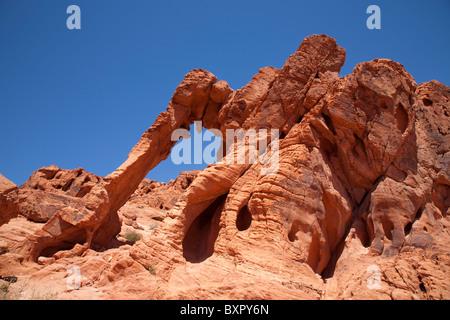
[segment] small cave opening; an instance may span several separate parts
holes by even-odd
[[[418,277],[419,283],[419,288],[422,292],[427,293],[427,291],[425,286],[423,282],[422,276],[419,273]]]
[[[51,257],[56,253],[60,251],[70,250],[77,244],[83,245],[86,239],[86,230],[74,230],[71,235],[71,240],[64,240],[52,239],[46,240],[38,244],[34,254],[33,255],[36,263],[39,256],[47,257],[47,258]],[[62,228],[69,228],[70,226],[66,221],[61,223]]]
[[[427,98],[423,98],[422,101],[425,106],[431,106],[433,103],[433,101]]]
[[[409,234],[410,234],[410,231],[411,233],[413,223],[411,222],[409,222],[404,228],[405,236]]]
[[[290,242],[293,242],[297,240],[296,234],[296,230],[295,230],[291,228],[291,229],[288,234],[288,238]]]
[[[192,183],[195,177],[193,177],[187,176],[185,181],[182,182],[182,187],[183,189],[187,189]]]
[[[200,214],[194,220],[189,227],[186,233],[182,244],[183,248],[183,255],[186,261],[193,263],[199,263],[205,260],[214,253],[214,245],[219,232],[220,215],[225,203],[228,193],[220,196],[212,203]]]
[[[408,125],[408,115],[403,106],[400,102],[395,112],[395,120],[397,127],[401,133],[404,133],[405,132]]]
[[[237,216],[236,222],[236,226],[239,231],[243,231],[247,230],[250,226],[252,222],[252,216],[248,208],[248,205],[245,205],[239,212]]]
[[[315,78],[316,79],[320,79],[319,72],[316,72],[314,79]]]
[[[336,131],[331,119],[329,116],[323,113],[322,114],[322,115],[324,119],[326,124],[333,134],[336,135]]]
[[[424,206],[421,206],[417,211],[414,217],[413,221],[410,222],[406,224],[404,228],[405,236],[409,235],[410,234],[414,223],[420,219],[422,215],[424,208]],[[426,227],[425,228],[426,230]]]
[[[297,123],[301,123],[302,119],[303,121],[303,116],[300,116],[298,120],[297,119]]]

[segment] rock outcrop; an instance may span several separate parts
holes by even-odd
[[[8,222],[12,218],[16,217],[18,213],[17,212],[17,208],[16,204],[12,200],[12,196],[13,198],[17,190],[17,186],[2,175],[0,173],[0,226]]]
[[[450,271],[449,246],[450,143],[448,133],[450,88],[436,81],[417,85],[401,64],[387,59],[378,59],[358,64],[350,75],[342,78],[338,75],[345,59],[345,50],[337,45],[335,40],[325,35],[314,35],[305,39],[280,70],[272,67],[262,68],[247,85],[235,91],[206,70],[196,69],[188,73],[176,90],[165,112],[160,114],[117,170],[103,178],[78,169],[70,171],[52,167],[40,169],[7,199],[21,215],[0,229],[0,238],[12,249],[0,257],[0,267],[15,256],[17,268],[37,268],[36,260],[42,270],[62,270],[69,264],[78,264],[84,271],[86,294],[102,297],[113,286],[121,286],[110,299],[128,297],[126,278],[147,282],[146,286],[133,285],[134,298],[190,298],[337,299],[341,298],[424,299],[449,299],[450,284],[445,274]],[[279,131],[279,137],[270,136],[268,146],[257,154],[277,162],[275,170],[264,171],[268,163],[226,163],[226,155],[239,153],[234,144],[225,148],[221,160],[199,172],[185,173],[167,185],[144,179],[148,172],[168,156],[175,142],[170,138],[176,129],[187,128],[197,119],[226,141],[230,129]],[[25,219],[45,224],[22,233],[22,238],[1,237],[4,233],[19,229]],[[124,234],[126,230],[140,233],[141,240],[129,243]],[[263,137],[258,132],[259,146]]]

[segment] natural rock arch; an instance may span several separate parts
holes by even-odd
[[[443,170],[433,173],[418,168],[438,167],[438,155],[428,158],[425,151],[417,146],[418,139],[449,148],[436,134],[423,134],[439,125],[417,121],[415,112],[428,113],[426,107],[440,111],[441,106],[431,93],[438,92],[441,97],[447,92],[443,85],[431,83],[416,87],[415,80],[397,63],[383,58],[358,64],[351,75],[339,79],[339,71],[344,62],[345,52],[333,39],[324,35],[307,37],[280,70],[270,67],[262,68],[247,85],[236,91],[207,71],[199,69],[189,72],[176,90],[165,112],[161,113],[130,153],[126,161],[114,172],[92,185],[82,197],[83,203],[73,200],[68,207],[57,212],[32,239],[29,257],[34,260],[49,248],[60,249],[68,244],[74,246],[72,250],[55,253],[55,258],[82,253],[93,243],[104,244],[116,235],[120,227],[117,211],[128,199],[148,172],[168,156],[175,142],[170,139],[173,130],[189,127],[195,120],[201,120],[206,129],[219,129],[225,137],[225,129],[277,129],[281,132],[279,172],[270,176],[259,175],[260,164],[215,164],[200,172],[167,216],[167,226],[157,230],[153,240],[157,248],[164,238],[166,246],[189,262],[203,262],[218,250],[229,255],[238,255],[243,260],[251,258],[244,253],[250,250],[272,254],[283,248],[282,259],[305,262],[314,271],[320,274],[329,269],[350,229],[354,228],[374,254],[395,254],[403,244],[406,232],[427,203],[435,202],[437,207],[449,211],[444,194],[450,184]],[[199,242],[202,250],[194,250]],[[440,184],[432,184],[438,177]],[[420,126],[422,133],[414,132]]]

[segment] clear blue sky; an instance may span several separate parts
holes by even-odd
[[[270,66],[280,68],[307,35],[324,33],[333,37],[347,50],[346,62],[340,73],[348,75],[357,63],[378,58],[389,58],[402,63],[418,83],[436,79],[450,86],[449,52],[450,0],[410,1],[352,0],[310,1],[244,1],[217,1],[69,0],[0,0],[0,172],[20,186],[38,168],[53,164],[66,169],[81,167],[96,174],[105,176],[116,169],[159,113],[164,111],[175,89],[187,72],[194,68],[205,68],[237,89],[246,84],[261,67]],[[168,160],[149,173],[149,178],[167,182],[181,171],[199,168],[192,166],[175,166]],[[81,7],[81,30],[68,30],[66,9],[71,3]],[[381,8],[381,30],[368,30],[366,8],[374,3]]]

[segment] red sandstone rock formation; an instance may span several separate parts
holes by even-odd
[[[79,265],[83,271],[83,290],[59,293],[61,297],[102,297],[114,286],[115,294],[109,298],[211,298],[317,299],[321,298],[446,299],[450,298],[450,284],[445,274],[450,271],[448,219],[450,185],[449,88],[436,80],[418,85],[400,64],[384,58],[358,64],[350,75],[340,79],[339,71],[344,62],[345,52],[333,39],[324,35],[312,35],[305,40],[280,70],[270,67],[262,68],[245,87],[235,91],[206,70],[192,70],[177,88],[165,112],[161,113],[118,169],[103,179],[80,169],[69,171],[53,167],[40,169],[19,189],[0,190],[1,197],[7,192],[7,203],[15,207],[13,215],[2,209],[0,216],[21,215],[0,228],[0,239],[10,251],[0,256],[0,276],[8,268],[59,272],[60,281],[66,267],[71,264]],[[273,174],[261,174],[262,164],[230,164],[219,162],[197,173],[184,173],[176,180],[166,185],[144,179],[148,172],[168,156],[174,143],[170,138],[174,129],[187,128],[196,120],[201,120],[206,128],[220,130],[226,140],[227,129],[277,129],[281,132],[278,156],[278,170]],[[140,233],[142,240],[129,244],[123,236],[128,229]],[[135,296],[127,295],[126,289],[134,289]],[[129,278],[140,282],[131,286]],[[29,220],[46,224],[37,226]]]
[[[11,198],[14,197],[15,193],[18,187],[13,183],[0,174],[0,226],[8,222],[13,217],[17,216],[17,207],[14,203]]]

